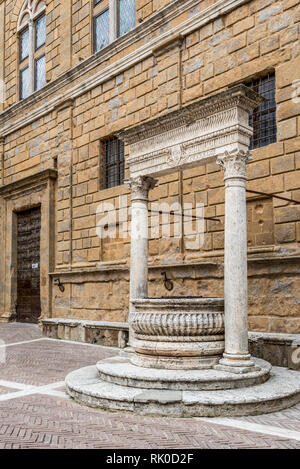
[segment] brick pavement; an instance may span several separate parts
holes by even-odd
[[[5,395],[9,393],[15,392],[16,390],[17,389],[7,388],[9,387],[0,386],[0,395]]]
[[[84,407],[76,403],[65,395],[62,381],[67,373],[77,368],[91,364],[104,357],[115,355],[116,351],[100,347],[41,339],[40,331],[34,326],[10,325],[0,324],[0,338],[11,344],[6,350],[6,364],[0,364],[0,448],[104,448],[119,449],[123,448],[176,449],[184,448],[191,449],[221,448],[225,449],[242,448],[295,448],[300,449],[300,405],[288,410],[263,416],[228,419],[224,425],[222,420],[175,419],[144,417],[118,413],[110,413]]]

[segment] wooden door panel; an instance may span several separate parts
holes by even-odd
[[[41,212],[39,207],[25,212],[22,212],[17,215],[18,219],[17,238],[17,263],[18,267],[17,286],[17,319],[19,322],[32,323],[37,323],[41,313],[40,290],[40,242],[41,220]]]

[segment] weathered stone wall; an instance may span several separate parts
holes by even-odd
[[[52,280],[59,275],[66,288],[63,294],[54,285],[50,290],[52,311],[43,311],[43,317],[66,317],[95,320],[126,321],[128,309],[128,268],[130,243],[128,239],[100,240],[96,233],[97,209],[100,202],[119,203],[119,196],[129,194],[125,186],[104,190],[100,186],[101,158],[100,140],[121,130],[153,118],[233,85],[274,70],[276,74],[278,135],[277,143],[253,151],[253,161],[249,167],[248,189],[270,193],[277,193],[300,201],[300,99],[295,99],[295,81],[299,79],[300,61],[299,34],[300,0],[254,0],[242,2],[232,11],[204,17],[203,12],[212,5],[227,4],[210,0],[177,2],[136,0],[138,28],[92,57],[91,25],[92,1],[47,1],[47,86],[21,104],[17,102],[18,82],[16,21],[23,1],[1,0],[0,5],[0,25],[5,18],[4,36],[0,26],[0,78],[6,82],[7,96],[0,115],[0,138],[4,137],[1,170],[1,185],[10,184],[48,168],[58,169],[54,204],[55,224],[54,272],[49,272]],[[300,333],[299,259],[300,225],[300,206],[270,197],[248,196],[249,280],[249,317],[251,330]],[[214,163],[201,167],[161,178],[158,186],[150,194],[151,202],[174,202],[205,203],[205,216],[219,218],[221,222],[205,221],[205,244],[201,250],[190,249],[185,239],[150,239],[150,296],[169,295],[163,286],[161,272],[166,270],[174,282],[174,295],[223,296],[224,200],[223,174]],[[1,225],[6,225],[6,206],[3,200]],[[190,32],[186,24],[191,18],[198,27]],[[2,236],[0,249],[4,252],[8,242]],[[7,317],[6,305],[1,305],[0,316]],[[6,280],[1,277],[1,285],[5,290]],[[154,45],[148,50],[146,45],[152,41]],[[201,11],[204,25],[198,20]]]

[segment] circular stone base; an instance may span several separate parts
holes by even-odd
[[[182,370],[186,371],[191,370],[205,370],[210,369],[214,366],[218,364],[222,356],[222,355],[215,356],[209,357],[193,357],[189,356],[185,357],[169,357],[150,355],[135,353],[131,359],[131,363],[137,368],[159,369],[165,371],[170,369],[177,370]]]
[[[175,417],[222,417],[254,415],[278,411],[292,406],[300,402],[300,383],[299,372],[288,370],[284,368],[274,367],[271,372],[270,379],[265,383],[248,388],[227,390],[207,391],[177,391],[145,389],[121,386],[103,381],[99,377],[97,367],[91,366],[70,373],[66,379],[66,386],[68,394],[80,403],[93,407],[113,411],[128,411],[143,415],[151,415]]]
[[[145,389],[165,389],[173,391],[182,391],[221,390],[247,387],[263,383],[269,379],[271,366],[267,361],[255,359],[257,370],[243,374],[237,374],[224,371],[218,371],[213,369],[197,370],[177,370],[155,369],[145,368],[133,365],[130,359],[126,357],[117,356],[103,360],[96,365],[99,372],[99,378],[103,381],[122,386]]]

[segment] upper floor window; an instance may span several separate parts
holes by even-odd
[[[263,77],[253,80],[246,85],[265,98],[268,99],[250,114],[250,124],[253,128],[254,132],[250,148],[252,149],[256,149],[276,142],[277,138],[276,109],[276,86],[275,73],[269,73]]]
[[[124,143],[116,137],[112,137],[108,139],[101,142],[102,152],[101,159],[102,159],[100,179],[101,177],[101,184],[102,188],[109,188],[121,185],[124,183],[124,172],[125,168],[124,155]]]
[[[135,0],[94,0],[94,50],[97,52],[107,46],[111,42],[133,29],[135,25]]]
[[[18,21],[19,47],[20,96],[20,99],[24,99],[34,92],[46,85],[46,65],[45,54],[46,32],[46,19],[45,12],[46,6],[45,1],[37,0],[26,0],[21,10]]]

